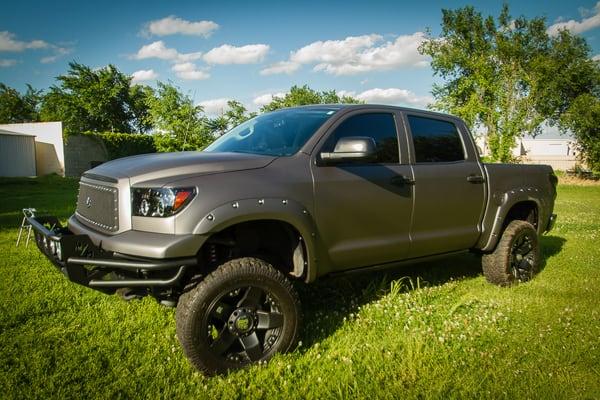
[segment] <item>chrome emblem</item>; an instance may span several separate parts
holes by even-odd
[[[90,208],[92,205],[92,201],[90,197],[88,196],[86,199],[85,203],[87,208]]]

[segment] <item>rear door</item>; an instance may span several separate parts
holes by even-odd
[[[407,257],[410,243],[409,231],[412,211],[413,186],[405,181],[412,181],[412,170],[408,162],[408,153],[405,142],[400,147],[398,137],[398,128],[401,124],[401,115],[389,109],[356,111],[344,116],[326,133],[313,154],[312,172],[314,179],[315,210],[319,236],[328,253],[332,270],[342,270],[385,263]],[[331,152],[340,137],[367,136],[375,140],[377,147],[377,160],[369,162],[324,165],[319,159],[320,152]]]
[[[410,258],[449,252],[471,248],[477,242],[480,232],[480,223],[484,209],[485,190],[484,175],[477,157],[472,140],[463,124],[453,118],[445,118],[427,113],[405,112],[404,119],[408,132],[411,163],[413,167],[415,182],[415,201],[411,231],[412,242],[410,252]]]

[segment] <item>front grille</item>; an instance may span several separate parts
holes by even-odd
[[[83,182],[80,182],[76,215],[89,225],[110,232],[114,232],[119,229],[118,210],[118,189],[113,187],[96,185]]]

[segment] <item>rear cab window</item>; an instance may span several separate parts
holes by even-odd
[[[411,115],[407,115],[413,142],[415,155],[415,162],[420,163],[445,162],[454,162],[466,160],[465,153],[462,141],[456,125],[452,122],[433,118]]]

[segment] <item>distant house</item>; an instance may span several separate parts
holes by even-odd
[[[568,170],[573,168],[577,162],[576,142],[571,138],[555,138],[551,139],[527,138],[518,139],[517,147],[513,151],[513,155],[520,158],[523,162],[533,164],[545,164],[550,165],[556,170]]]
[[[528,137],[517,139],[517,143],[512,152],[514,156],[524,163],[535,164],[546,164],[551,166],[556,170],[568,170],[573,168],[578,161],[577,157],[576,142],[572,137],[558,135],[555,131],[538,136],[534,138]],[[485,156],[490,154],[486,139],[484,135],[480,134],[475,137],[476,144],[480,154]]]
[[[41,176],[54,173],[65,176],[65,167],[63,139],[61,122],[45,122],[39,123],[0,124],[0,176]]]

